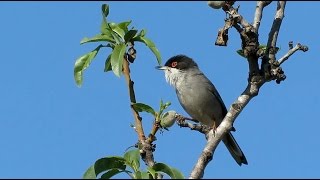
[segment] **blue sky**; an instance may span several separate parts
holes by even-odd
[[[0,178],[81,178],[86,169],[98,158],[115,155],[123,155],[126,148],[136,143],[137,137],[130,125],[133,119],[129,106],[129,100],[124,77],[118,78],[112,73],[103,73],[104,61],[110,50],[101,51],[89,68],[85,71],[83,87],[77,88],[73,78],[73,68],[76,58],[94,49],[99,43],[79,45],[80,40],[84,37],[91,37],[98,33],[101,21],[101,5],[105,2],[1,2],[0,7],[1,37],[0,45],[2,54],[0,76],[1,80],[0,127]],[[309,49],[307,53],[297,52],[282,66],[288,78],[278,86],[275,82],[267,83],[261,88],[259,96],[253,99],[239,116],[234,125],[237,130],[234,135],[246,155],[249,165],[240,167],[234,161],[224,145],[219,145],[212,161],[207,167],[204,178],[319,178],[320,143],[318,139],[320,122],[318,117],[320,83],[317,75],[320,65],[317,54],[319,47],[318,25],[313,21],[318,15],[316,9],[320,7],[319,2],[288,2],[277,45],[281,48],[278,58],[287,52],[289,40],[308,45]],[[107,2],[110,6],[109,21],[117,22],[131,20],[134,27],[138,29],[147,28],[147,36],[154,41],[161,53],[164,62],[175,54],[186,54],[194,59],[203,71],[216,86],[228,108],[246,87],[247,71],[246,61],[236,53],[240,46],[240,37],[234,29],[230,29],[228,47],[216,47],[214,43],[219,28],[223,26],[225,13],[209,8],[205,2]],[[163,72],[155,70],[156,60],[151,51],[143,45],[137,44],[137,59],[131,67],[136,93],[137,101],[148,104],[157,109],[161,99],[172,102],[170,108],[187,115],[180,106],[173,89],[165,81]],[[157,162],[166,163],[181,170],[184,175],[188,176],[205,144],[205,139],[198,133],[175,126],[169,131],[157,136],[155,158]],[[260,43],[266,43],[276,4],[274,3],[266,8],[260,29]],[[240,12],[248,21],[252,23],[255,2],[241,2]],[[145,130],[149,130],[152,120],[148,114],[142,113]]]

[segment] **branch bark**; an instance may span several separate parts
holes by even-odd
[[[271,60],[275,60],[276,44],[278,36],[282,21],[284,17],[284,12],[286,4],[286,1],[278,1],[277,4],[277,9],[273,23],[269,34],[267,45],[267,54],[269,59]]]
[[[208,136],[208,141],[192,171],[189,178],[194,179],[202,178],[207,164],[212,160],[214,152],[219,143],[227,132],[229,132],[232,128],[235,120],[252,98],[258,95],[260,89],[265,82],[270,81],[269,76],[266,76],[265,70],[266,72],[265,66],[261,66],[260,70],[258,63],[259,56],[258,54],[259,48],[258,32],[262,16],[263,8],[272,2],[269,1],[265,2],[259,1],[256,10],[253,25],[248,24],[246,20],[238,13],[238,11],[231,6],[224,6],[223,10],[230,14],[229,18],[232,22],[232,26],[239,32],[242,42],[242,48],[245,56],[247,57],[249,69],[248,85],[244,91],[231,106],[228,112],[221,123],[217,128],[215,133],[211,130]],[[271,29],[269,35],[266,55],[263,57],[264,61],[263,63],[268,64],[273,63],[267,60],[270,59],[275,59],[275,51],[271,52],[269,51],[270,47],[274,47],[273,50],[275,50],[277,39],[281,25],[282,20],[284,16],[284,12],[286,3],[285,1],[278,2],[275,18]],[[299,49],[307,51],[308,49],[305,45],[291,49],[283,58],[280,59],[278,64],[280,64],[291,55]],[[273,70],[269,69],[268,73]],[[277,68],[281,68],[278,65]]]
[[[147,143],[142,124],[142,119],[139,114],[133,107],[132,104],[131,107],[135,122],[136,131],[138,134],[139,141],[141,144],[141,146],[140,153],[143,160],[148,166],[152,166],[156,163],[154,162],[153,149],[155,148],[153,148],[151,143]],[[134,89],[133,87],[134,83],[131,79],[130,74],[129,62],[125,59],[124,58],[123,67],[123,73],[125,77],[126,80],[130,98],[131,105],[132,103],[136,103],[136,101]]]
[[[257,3],[254,19],[253,24],[254,30],[255,28],[255,33],[257,33],[259,29],[263,13],[263,11],[264,7],[268,6],[272,1],[257,1]]]
[[[280,65],[285,62],[288,58],[296,52],[296,51],[301,50],[304,52],[308,51],[308,47],[300,44],[299,42],[296,46],[290,49],[289,50],[283,57],[278,60],[279,65]]]
[[[252,98],[258,95],[259,89],[263,84],[262,80],[257,82],[250,82],[245,90],[231,106],[227,114],[221,124],[217,128],[215,133],[210,133],[208,137],[208,141],[199,158],[189,178],[192,179],[198,179],[203,177],[204,171],[204,170],[207,165],[212,159],[214,152],[220,141],[221,141],[225,134],[231,130],[233,126],[232,126],[235,120]]]

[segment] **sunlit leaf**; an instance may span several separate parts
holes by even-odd
[[[118,24],[118,27],[125,31],[126,34],[128,31],[128,26],[130,25],[132,21],[131,20],[129,21],[125,21]]]
[[[133,107],[136,111],[141,112],[146,112],[150,113],[155,116],[156,116],[156,114],[153,108],[148,105],[147,105],[143,103],[136,103],[132,104]]]
[[[160,109],[159,114],[161,115],[164,110],[171,105],[171,102],[166,102],[164,105],[162,100],[161,98],[160,105]]]
[[[171,169],[175,177],[175,179],[184,179],[184,176],[178,169],[171,167]]]
[[[109,179],[116,175],[120,173],[124,173],[128,174],[132,179],[134,177],[132,176],[130,171],[117,169],[112,169],[108,171],[101,176],[101,179]]]
[[[84,173],[83,178],[86,179],[93,179],[97,178],[99,174],[105,171],[112,169],[117,169],[124,170],[126,169],[125,160],[124,158],[115,156],[113,157],[109,157],[98,159],[95,163],[95,164],[88,168],[88,170]]]
[[[96,179],[96,177],[97,177],[95,172],[94,165],[90,166],[84,174],[83,177],[85,179]]]
[[[112,69],[115,75],[119,77],[121,77],[120,76],[122,72],[122,67],[124,59],[124,55],[126,50],[126,45],[124,44],[117,44],[112,52],[111,57],[111,63]]]
[[[135,171],[134,177],[135,175],[135,179],[151,179],[150,176],[151,175],[147,172],[145,172],[137,171],[136,173]]]
[[[86,37],[81,40],[80,44],[82,44],[90,42],[96,42],[101,41],[115,43],[115,42],[114,38],[110,35],[104,35],[98,34],[100,35],[97,35],[91,38],[88,38]]]
[[[121,35],[119,38],[119,35],[115,32],[114,31],[111,26],[116,26],[112,24],[117,24],[115,23],[108,23],[107,25],[107,29],[108,27],[110,29],[109,33],[110,32],[115,41],[117,45],[120,44],[124,43],[121,41]],[[124,40],[124,36],[122,39]]]
[[[121,37],[122,40],[124,40],[124,37],[127,32],[128,32],[128,28],[127,26],[132,22],[130,21],[125,21],[127,22],[118,23],[120,24],[112,23],[108,23],[110,28],[120,37]]]
[[[147,167],[148,172],[149,172],[153,179],[156,179],[157,174],[156,173],[156,172],[153,168],[149,167]]]
[[[124,158],[126,160],[126,164],[129,165],[136,173],[139,170],[140,166],[140,154],[138,149],[133,149],[135,150],[131,150],[125,153]]]
[[[151,168],[153,169],[157,172],[161,172],[165,173],[171,177],[173,179],[184,179],[184,177],[182,173],[178,170],[167,165],[163,163],[157,163]]]
[[[99,45],[97,48],[90,52],[78,58],[75,63],[74,70],[74,78],[76,82],[76,84],[80,87],[82,85],[83,79],[83,71],[87,68],[88,68],[94,58],[102,46],[103,45]]]
[[[135,37],[134,35],[134,39],[137,38],[144,37],[146,33],[146,30],[142,29]]]

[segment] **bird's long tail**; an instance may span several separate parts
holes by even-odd
[[[232,132],[230,132],[226,134],[223,140],[223,141],[230,153],[237,163],[241,166],[243,164],[248,164],[246,158],[244,154],[239,146],[231,133]]]

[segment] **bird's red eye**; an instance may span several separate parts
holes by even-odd
[[[171,67],[176,67],[177,66],[177,62],[172,62]]]

